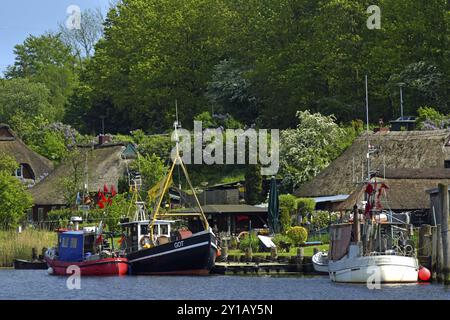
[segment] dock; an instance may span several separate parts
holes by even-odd
[[[296,259],[296,257],[286,257],[286,259],[281,259],[278,261],[257,261],[246,261],[248,262],[224,261],[216,262],[215,266],[211,273],[218,274],[224,274],[228,275],[239,274],[291,274],[319,274],[314,269],[312,264],[311,257],[303,257],[301,262]]]

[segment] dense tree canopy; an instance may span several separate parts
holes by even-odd
[[[71,101],[71,119],[83,118],[84,130],[92,130],[101,115],[106,115],[110,128],[126,133],[132,129],[141,128],[147,132],[162,133],[169,129],[174,118],[175,102],[177,99],[184,127],[190,127],[194,116],[204,111],[214,110],[218,112],[228,113],[245,124],[277,128],[295,127],[297,111],[306,109],[328,115],[333,113],[340,122],[364,117],[364,74],[369,76],[370,107],[371,119],[378,120],[381,116],[388,120],[399,116],[399,84],[404,85],[405,113],[415,114],[417,108],[424,105],[435,105],[442,111],[448,112],[449,74],[449,9],[445,0],[432,0],[427,2],[400,0],[383,0],[378,3],[381,10],[381,29],[368,30],[366,24],[370,2],[359,0],[334,0],[330,1],[300,0],[263,1],[259,0],[166,0],[160,1],[124,0],[110,10],[105,23],[105,36],[98,44],[93,59],[82,76],[82,85]]]
[[[60,120],[64,117],[65,105],[76,84],[77,78],[75,61],[74,57],[71,53],[71,48],[63,43],[58,34],[48,33],[38,37],[31,35],[27,37],[23,44],[16,45],[14,52],[16,56],[16,60],[14,65],[8,68],[6,75],[6,79],[28,79],[34,83],[40,83],[46,86],[50,93],[49,99],[52,109],[53,118]]]

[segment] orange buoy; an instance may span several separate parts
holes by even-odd
[[[419,279],[420,281],[427,282],[430,280],[431,276],[431,272],[426,268],[422,266],[421,266],[419,270],[419,275],[418,273]]]

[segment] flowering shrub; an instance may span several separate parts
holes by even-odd
[[[288,228],[287,235],[291,240],[293,244],[297,246],[304,243],[307,239],[308,237],[308,233],[306,229],[306,228],[299,226]]]

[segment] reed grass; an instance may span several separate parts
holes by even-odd
[[[32,258],[32,248],[37,248],[37,254],[40,255],[44,247],[50,247],[55,245],[56,241],[56,233],[54,232],[42,231],[30,229],[26,229],[20,234],[14,231],[0,231],[0,267],[13,267],[13,259],[26,259],[28,260]]]

